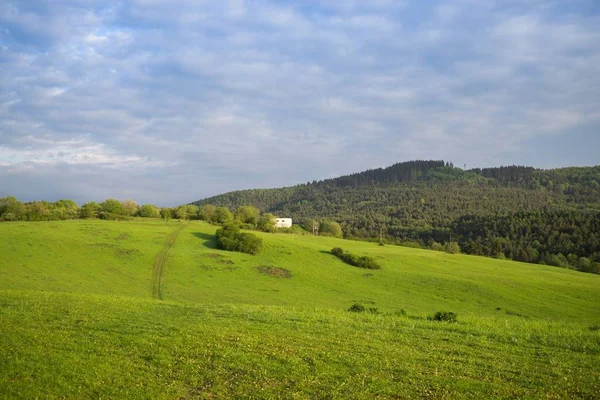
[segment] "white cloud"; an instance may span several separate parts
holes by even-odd
[[[436,7],[421,2],[375,1],[341,1],[280,3],[266,0],[248,1],[137,0],[129,3],[61,1],[42,7],[3,4],[0,8],[0,22],[8,28],[0,33],[4,63],[0,81],[0,186],[15,193],[32,193],[26,180],[36,175],[73,173],[74,182],[85,180],[88,197],[107,194],[111,189],[143,201],[161,202],[155,197],[166,180],[171,184],[168,201],[183,202],[230,189],[286,185],[384,165],[412,158],[444,158],[471,165],[515,162],[535,164],[542,157],[524,146],[530,141],[570,134],[584,127],[598,127],[600,103],[600,18],[575,11],[563,14],[560,4],[541,1],[482,2],[453,0]],[[2,173],[9,170],[25,178],[4,183]],[[111,182],[99,178],[108,169]],[[594,158],[591,151],[581,157]]]

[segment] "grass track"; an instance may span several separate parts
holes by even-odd
[[[181,231],[185,228],[186,224],[182,224],[176,228],[174,232],[170,234],[168,238],[164,248],[156,257],[153,267],[152,280],[152,298],[162,300],[161,282],[164,270],[165,263],[167,255]]]

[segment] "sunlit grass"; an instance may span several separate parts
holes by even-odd
[[[595,398],[600,391],[600,309],[600,277],[551,267],[321,237],[257,233],[264,241],[264,250],[257,256],[216,250],[213,225],[192,222],[183,227],[172,246],[165,252],[169,236],[181,228],[180,222],[144,221],[122,222],[90,221],[57,222],[0,223],[0,398],[378,398]],[[358,255],[375,257],[382,270],[365,270],[347,265],[328,252],[337,245]],[[152,299],[152,274],[157,255],[165,257],[161,282],[162,301]],[[436,311],[458,312],[458,324],[427,320]],[[346,310],[356,302],[377,312],[353,313]]]

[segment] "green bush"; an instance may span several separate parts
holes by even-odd
[[[354,303],[348,310],[348,311],[353,312],[363,312],[366,310],[364,306],[358,303]]]
[[[430,316],[429,315],[428,320],[430,320],[445,322],[454,323],[458,322],[457,319],[457,315],[455,312],[445,311],[437,311],[434,316]]]
[[[449,242],[445,244],[444,248],[447,253],[454,254],[459,254],[461,251],[459,244],[456,242]]]
[[[348,264],[361,268],[370,269],[381,269],[381,267],[374,258],[365,256],[358,256],[350,253],[338,247],[336,247],[331,250],[331,253],[342,260]]]
[[[218,246],[223,250],[240,252],[254,255],[259,253],[262,248],[262,240],[253,234],[240,232],[239,226],[233,223],[230,223],[217,230],[216,234]]]
[[[116,214],[108,212],[100,212],[98,215],[100,219],[118,221],[129,221],[133,219],[132,217]]]
[[[379,310],[377,308],[373,307],[367,308],[362,305],[358,303],[354,303],[348,310],[350,312],[358,312],[356,313],[364,312],[368,312],[374,314],[379,314]]]

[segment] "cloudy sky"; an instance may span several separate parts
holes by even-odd
[[[445,159],[466,167],[518,164],[545,168],[600,164],[600,2],[596,0],[453,0],[443,2],[412,0],[328,0],[322,1],[208,0],[4,0],[0,6],[0,196],[14,195],[22,200],[70,198],[80,202],[111,197],[167,205],[177,205],[235,189],[286,186],[416,159]]]

